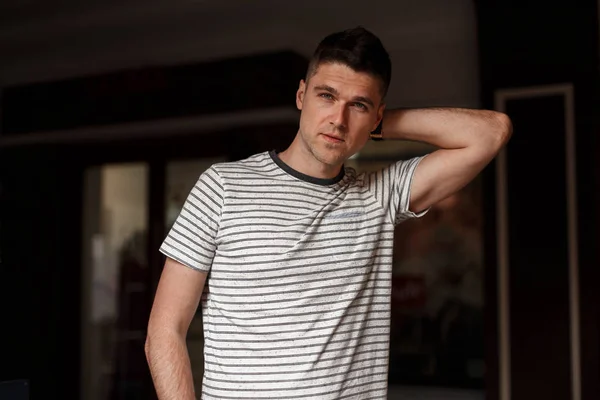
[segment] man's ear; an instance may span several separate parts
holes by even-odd
[[[386,104],[382,102],[378,108],[377,113],[377,117],[376,122],[371,132],[375,131],[375,130],[383,119],[383,115],[385,110]]]
[[[302,110],[304,99],[306,87],[306,84],[304,80],[300,80],[299,87],[297,91],[296,99],[296,103],[298,110]]]

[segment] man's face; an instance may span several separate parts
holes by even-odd
[[[326,63],[318,66],[316,73],[305,82],[301,80],[296,99],[297,106],[301,111],[299,134],[304,148],[320,163],[333,167],[338,167],[365,145],[371,132],[375,130],[381,120],[385,106],[382,101],[381,80],[367,73],[356,72],[349,67],[339,63]]]

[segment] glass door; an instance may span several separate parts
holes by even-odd
[[[144,163],[112,164],[88,168],[85,172],[84,191],[82,301],[82,374],[81,397],[87,400],[136,399],[148,398],[147,391],[148,370],[144,352],[147,320],[149,311],[151,283],[147,257],[148,199],[148,165]]]
[[[82,302],[82,341],[81,398],[88,400],[129,399],[147,399],[155,397],[144,351],[148,318],[158,275],[148,255],[155,251],[158,258],[158,247],[171,228],[191,190],[201,174],[214,163],[227,160],[223,157],[177,160],[150,164],[145,162],[112,164],[90,167],[85,172],[84,190]],[[200,387],[204,370],[202,318],[199,311],[189,329],[187,343],[196,387]],[[158,237],[153,239],[156,243],[148,243],[150,224],[160,213],[163,222]],[[164,210],[155,209],[150,216],[151,204],[164,204]],[[159,261],[161,269],[164,258]]]

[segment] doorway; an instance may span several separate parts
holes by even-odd
[[[78,150],[79,155],[88,153],[82,165],[82,230],[81,289],[80,398],[95,400],[156,398],[144,351],[147,323],[155,290],[164,262],[164,256],[157,250],[177,217],[189,193],[202,173],[214,163],[241,159],[257,152],[283,148],[291,139],[295,126],[256,127],[215,135],[198,135],[179,138],[148,140],[142,143],[111,143]],[[200,387],[203,373],[203,339],[201,313],[191,323],[187,341],[196,387]]]

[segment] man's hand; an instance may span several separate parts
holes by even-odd
[[[414,212],[420,212],[460,190],[478,175],[481,171],[498,153],[507,142],[512,134],[512,124],[507,115],[493,111],[455,108],[429,108],[425,109],[401,109],[386,111],[383,121],[383,138],[388,139],[400,139],[424,142],[440,148],[426,156],[417,167],[411,188],[410,209]]]

